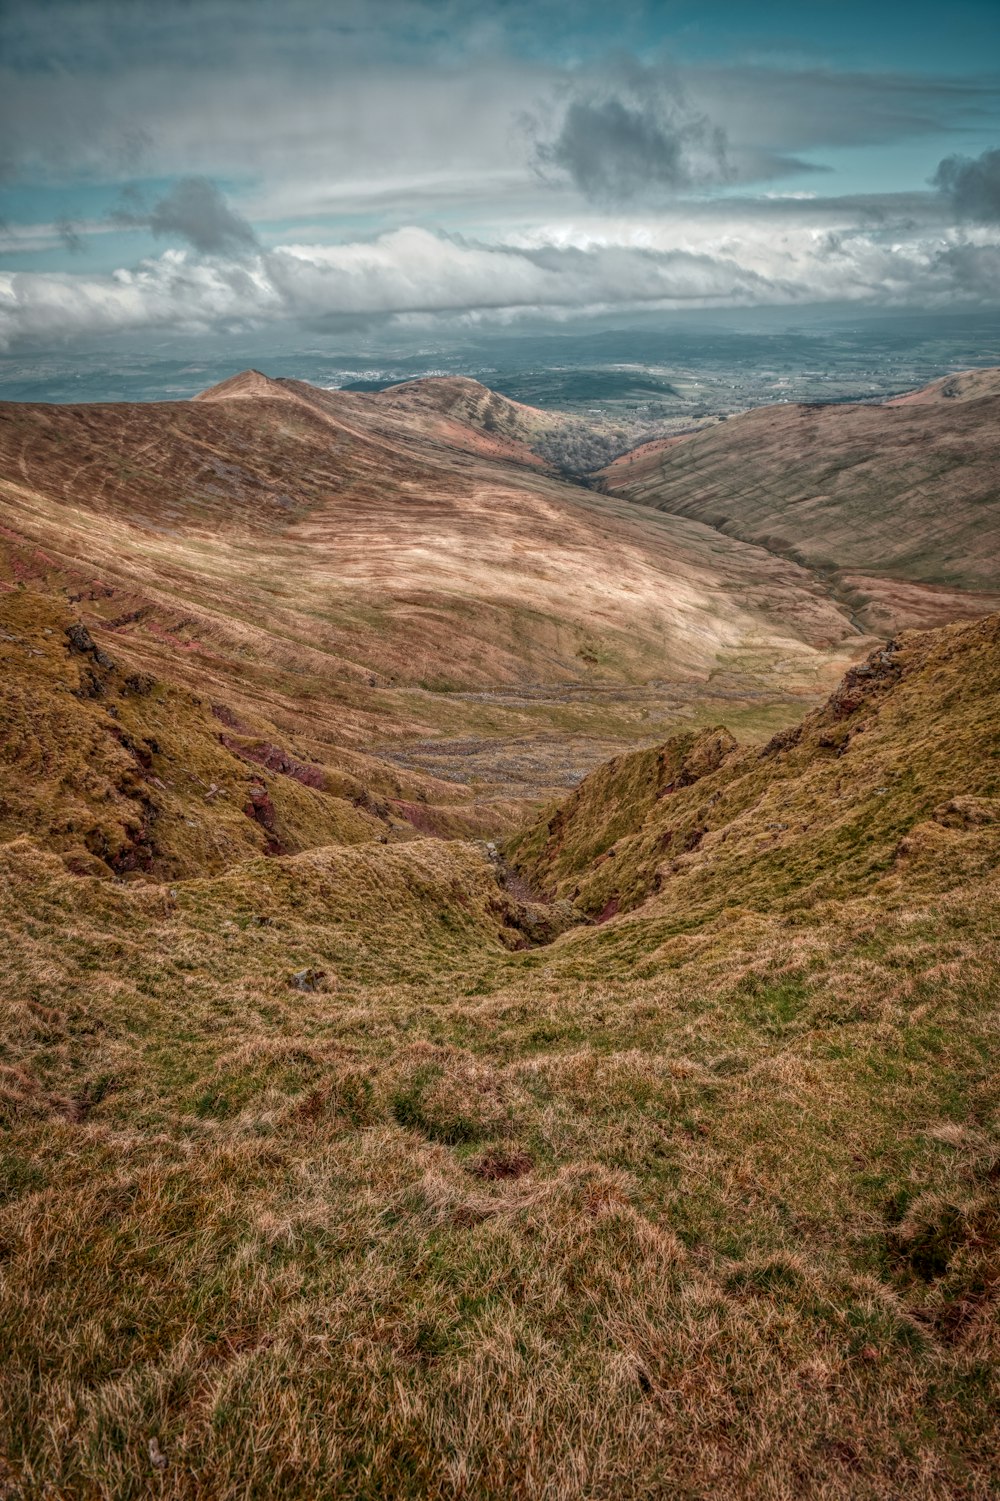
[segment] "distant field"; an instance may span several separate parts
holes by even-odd
[[[313,333],[290,346],[276,342],[274,332],[259,337],[230,335],[221,360],[217,344],[192,338],[178,342],[116,342],[113,352],[95,348],[89,353],[33,352],[30,361],[16,354],[0,354],[0,399],[46,401],[173,400],[187,398],[247,365],[325,386],[373,390],[392,383],[428,376],[470,376],[516,400],[555,410],[588,411],[608,419],[680,417],[737,411],[772,402],[876,399],[918,387],[952,370],[1000,364],[1000,316],[992,312],[871,316],[856,309],[783,311],[647,314],[639,321],[590,319],[586,325],[528,326],[478,339],[467,332],[420,342]]]

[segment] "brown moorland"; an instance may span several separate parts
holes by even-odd
[[[790,737],[748,753],[711,734],[640,765],[630,818],[624,769],[575,799],[562,825],[565,874],[591,910],[604,896],[600,847],[616,839],[614,887],[638,906],[539,944],[535,916],[484,849],[460,840],[341,846],[243,862],[210,879],[124,884],[77,874],[26,837],[0,849],[4,982],[0,1319],[4,1477],[10,1495],[225,1497],[330,1495],[629,1497],[989,1497],[996,1475],[1000,1127],[996,1070],[1000,619],[903,640]],[[552,818],[522,852],[525,871],[550,880]],[[706,832],[674,858],[662,836],[698,821]]]
[[[653,1496],[987,1501],[1000,1465],[1000,1080],[996,1067],[1000,985],[1000,614],[872,644],[803,569],[704,527],[575,489],[531,463],[455,447],[384,414],[352,417],[354,438],[290,392],[264,396],[238,395],[160,408],[3,408],[4,590],[0,599],[0,1364],[0,1495],[298,1501],[318,1496],[646,1501]],[[629,747],[498,847],[482,840],[539,798],[552,764],[516,797],[499,751],[520,735],[524,759],[561,738],[573,776],[610,740]],[[668,690],[646,682],[658,629],[686,666]],[[524,529],[526,610],[516,633],[516,516]],[[856,662],[813,708],[838,658]],[[456,684],[420,686],[429,663]]]
[[[999,608],[996,563],[1000,547],[1000,372],[984,370],[960,373],[883,405],[784,405],[761,408],[668,443],[648,445],[618,459],[602,472],[603,484],[610,494],[713,526],[723,534],[759,544],[818,573],[865,628],[886,634],[907,626],[926,627]]]
[[[764,737],[828,688],[863,643],[843,611],[804,569],[685,520],[648,515],[550,475],[527,449],[457,421],[452,381],[368,396],[328,392],[247,372],[189,403],[60,407],[0,406],[0,585],[15,616],[5,633],[6,692],[22,746],[47,735],[36,719],[61,721],[60,777],[73,781],[65,747],[127,736],[137,746],[151,809],[135,826],[168,827],[162,789],[193,773],[199,799],[214,782],[236,806],[247,800],[247,769],[264,778],[281,826],[277,842],[291,852],[360,823],[341,808],[322,810],[325,793],[389,807],[385,832],[470,830],[507,828],[523,807],[569,783],[614,750],[720,713]],[[67,655],[64,628],[76,620],[118,671],[83,694]],[[127,679],[171,685],[171,706],[157,715],[158,697],[117,691]],[[54,803],[41,768],[32,793],[40,807]],[[237,850],[226,833],[210,868],[220,868]],[[14,598],[23,589],[37,601],[29,610]],[[23,830],[16,811],[3,827]]]

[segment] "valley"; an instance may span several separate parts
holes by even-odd
[[[722,707],[737,726],[764,737],[830,686],[864,643],[845,612],[806,569],[684,518],[664,516],[566,482],[549,471],[530,446],[544,420],[469,383],[448,381],[376,396],[331,393],[249,372],[187,404],[0,408],[5,565],[10,583],[52,601],[54,632],[65,600],[125,671],[162,679],[204,700],[196,735],[218,740],[213,706],[239,726],[238,734],[308,762],[335,787],[346,777],[403,802],[418,799],[481,826],[508,827],[528,801],[550,794],[622,744],[656,740],[681,724],[710,721]],[[479,745],[467,775],[439,777],[472,736]],[[405,778],[388,772],[371,747],[411,768]],[[271,791],[281,814],[288,778]],[[31,673],[34,659],[12,652]]]
[[[333,391],[248,370],[186,402],[0,405],[0,1285],[0,1496],[239,1498],[695,1498],[987,1501],[998,1469],[1000,862],[1000,372],[970,371],[885,406],[769,407],[645,445],[579,482],[557,460],[582,418],[530,408],[456,375],[372,391]]]

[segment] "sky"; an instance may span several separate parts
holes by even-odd
[[[526,319],[564,325],[617,312],[830,305],[948,311],[1000,307],[1000,5],[994,0],[758,4],[558,0],[0,0],[0,349],[23,352],[152,334],[242,335],[251,330],[509,328]]]

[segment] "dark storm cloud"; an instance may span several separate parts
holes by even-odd
[[[948,247],[937,256],[936,265],[963,296],[987,303],[995,301],[1000,282],[1000,247],[995,244],[976,245],[966,243]]]
[[[725,134],[701,117],[682,118],[671,100],[628,100],[612,97],[604,99],[571,101],[555,139],[537,144],[537,159],[542,166],[560,168],[586,197],[595,202],[624,203],[695,186],[698,181],[720,181],[727,176]]]
[[[524,123],[534,143],[535,164],[544,172],[555,169],[592,203],[617,205],[661,199],[684,190],[729,180],[726,132],[690,105],[677,73],[666,66],[646,67],[628,58],[617,58],[597,77],[591,74],[558,91],[542,112],[542,120],[527,116]]]
[[[974,159],[958,155],[949,156],[940,162],[932,180],[933,185],[945,196],[958,218],[983,224],[1000,223],[1000,149],[987,150]]]
[[[123,192],[121,204],[113,213],[114,221],[123,226],[148,228],[156,237],[182,239],[202,254],[236,257],[253,250],[257,243],[254,231],[246,220],[230,208],[217,186],[205,177],[188,177],[178,181],[165,196],[146,209],[136,193]]]
[[[824,165],[805,160],[791,148],[798,144],[796,131],[785,130],[785,147],[759,141],[744,120],[737,134],[729,126],[726,100],[703,90],[698,72],[662,63],[646,65],[620,57],[597,72],[557,85],[551,102],[540,110],[541,119],[528,117],[525,122],[534,143],[534,161],[544,172],[554,168],[593,204],[618,206],[631,203],[655,206],[681,193],[726,185],[764,182],[794,174],[828,171]]]

